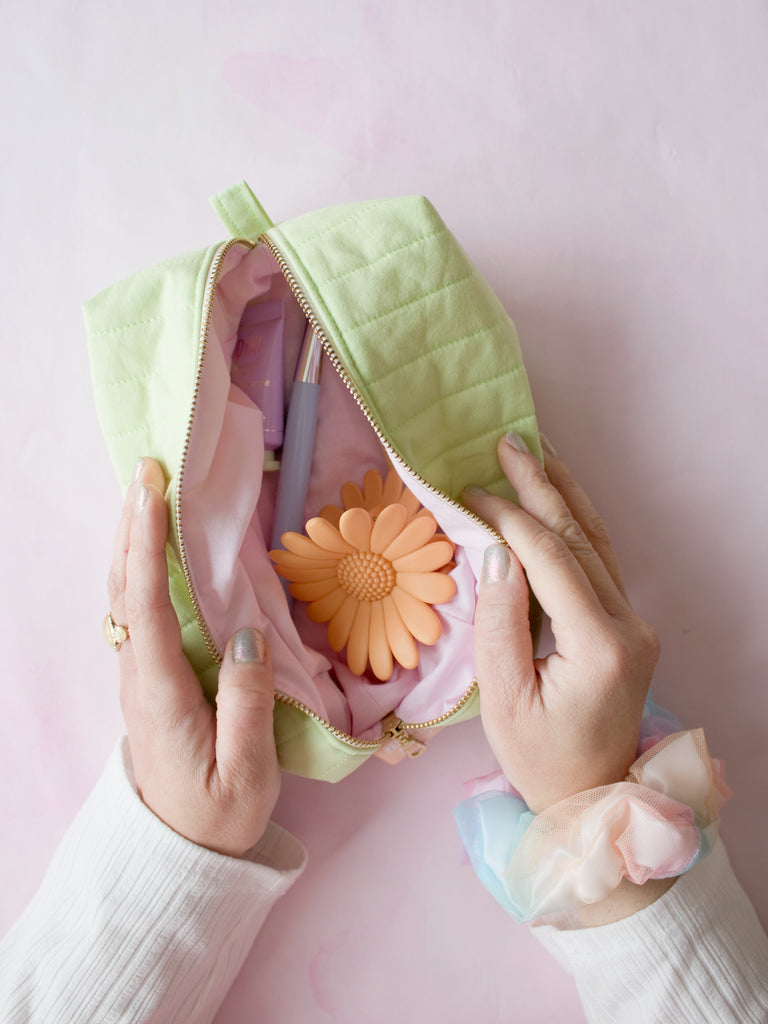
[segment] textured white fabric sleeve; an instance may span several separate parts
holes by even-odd
[[[306,856],[300,842],[272,822],[260,843],[242,859],[229,858],[194,845],[165,826],[140,800],[134,785],[127,740],[123,739],[110,757],[103,774],[57,850],[38,893],[0,946],[0,1019],[6,1024],[121,1024],[140,1021],[144,1024],[202,1024],[212,1019],[241,966],[272,904],[288,889],[304,867]]]
[[[579,930],[558,929],[547,923],[532,928],[538,939],[575,978],[588,1021],[621,1024],[764,1024],[768,1021],[768,941],[747,896],[734,875],[724,847],[719,841],[709,857],[683,876],[655,903],[626,919],[611,924]]]

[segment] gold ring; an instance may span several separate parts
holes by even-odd
[[[115,622],[110,611],[104,619],[103,628],[104,635],[107,642],[114,651],[119,651],[123,643],[129,639],[129,631],[127,626],[120,625]]]

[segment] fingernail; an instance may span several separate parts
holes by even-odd
[[[140,476],[144,466],[144,458],[139,458],[135,465],[133,474],[132,478],[132,482],[136,482]]]
[[[542,447],[546,453],[555,456],[558,454],[556,450],[552,444],[546,436],[542,433],[540,433],[540,439]]]
[[[481,575],[481,583],[488,584],[502,582],[507,578],[510,567],[510,558],[508,546],[496,544],[485,549]]]
[[[147,488],[142,484],[137,490],[135,495],[134,510],[137,515],[142,513],[147,504],[148,496]]]
[[[521,435],[514,431],[509,431],[505,436],[506,442],[515,450],[520,453],[526,454],[530,454],[530,450],[527,444]]]
[[[468,485],[462,492],[468,495],[479,496],[486,495],[488,492],[484,489],[476,485]]]
[[[267,647],[265,639],[261,633],[254,629],[244,627],[235,634],[232,650],[233,660],[239,663],[245,662],[250,663],[265,664],[267,653]]]

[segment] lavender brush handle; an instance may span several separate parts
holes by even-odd
[[[317,416],[319,384],[297,381],[292,384],[292,393],[283,446],[272,539],[272,548],[282,547],[281,537],[284,532],[302,532],[304,525],[304,508],[308,486]]]

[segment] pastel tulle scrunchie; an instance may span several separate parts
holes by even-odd
[[[717,836],[720,808],[730,795],[720,762],[710,757],[702,729],[668,734],[670,727],[680,726],[672,715],[648,700],[641,730],[640,757],[631,765],[626,781],[577,794],[534,816],[520,796],[500,790],[480,792],[464,801],[453,811],[462,840],[478,877],[500,904],[520,923],[581,904],[601,901],[626,878],[639,885],[651,878],[674,877],[692,868],[710,852]]]

